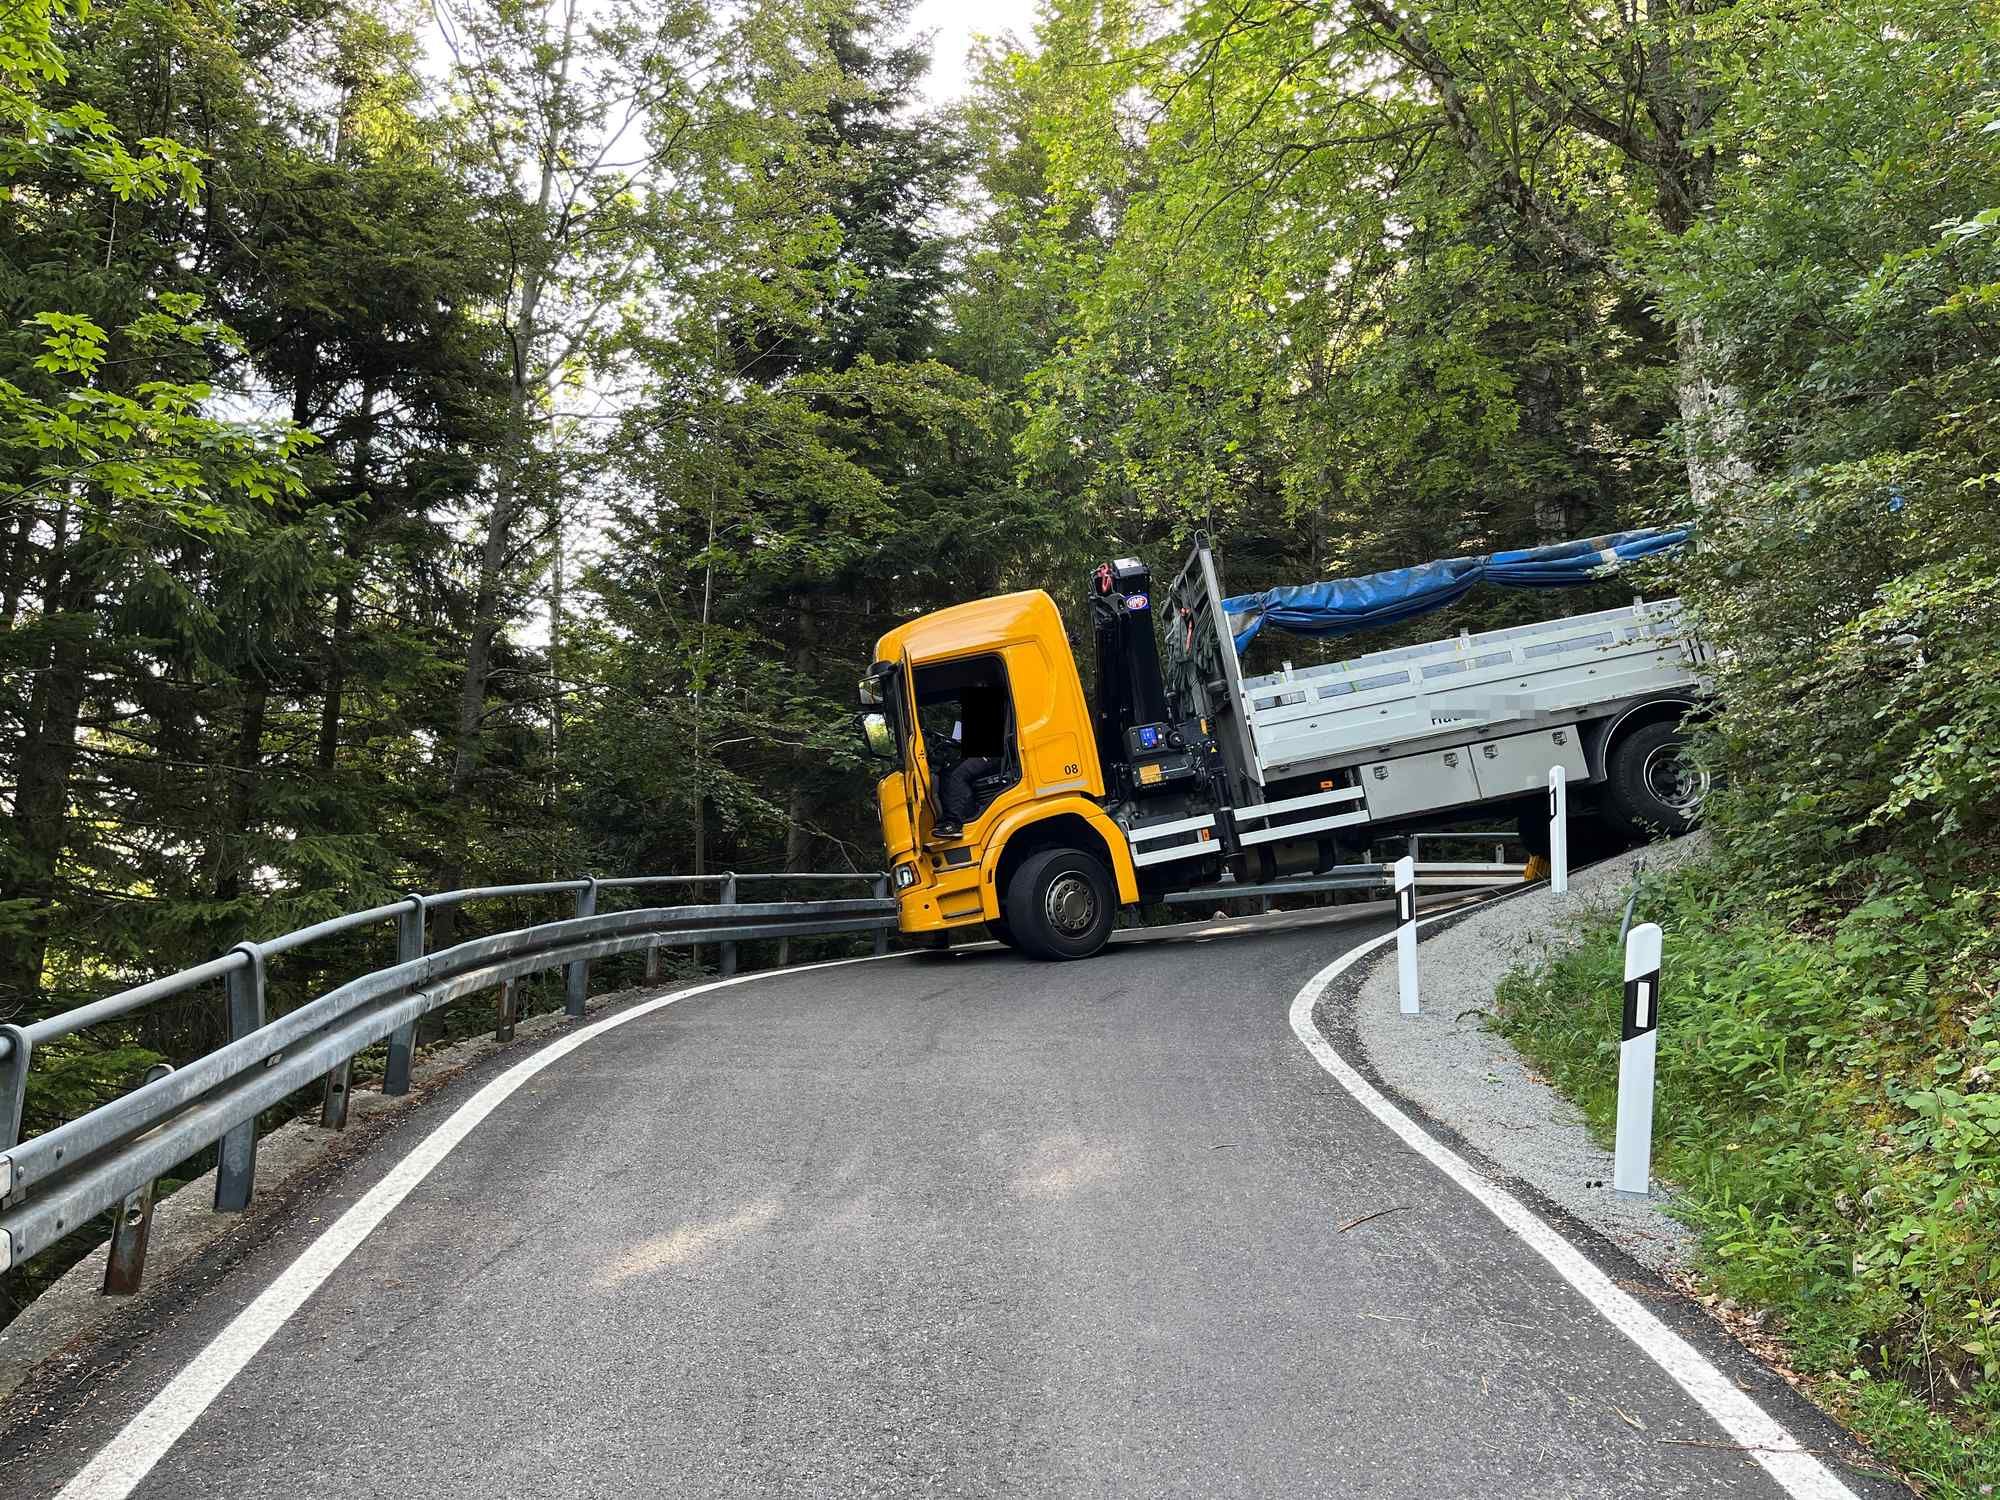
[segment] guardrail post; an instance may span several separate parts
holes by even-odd
[[[513,1040],[515,1032],[517,1001],[515,980],[511,978],[502,981],[497,997],[497,1017],[495,1031],[495,1041],[504,1043]]]
[[[888,945],[888,928],[878,928],[874,934],[873,953],[878,956],[886,954]],[[889,892],[889,879],[886,874],[877,877],[873,883],[873,894],[876,899],[887,899]]]
[[[1400,1013],[1404,1015],[1420,1014],[1417,961],[1415,861],[1406,855],[1394,865],[1394,882],[1398,921],[1397,938]]]
[[[1625,973],[1614,1151],[1614,1188],[1622,1194],[1645,1196],[1650,1192],[1650,1156],[1654,1106],[1654,1090],[1660,1007],[1659,981],[1662,962],[1662,930],[1656,923],[1644,923],[1632,929],[1625,947]]]
[[[415,1019],[392,1031],[382,1091],[386,1097],[407,1094],[410,1084],[416,1025]],[[420,959],[425,952],[427,907],[425,896],[411,892],[406,898],[407,906],[398,916],[398,964]]]
[[[143,1276],[153,1211],[156,1180],[150,1178],[125,1197],[114,1224],[108,1252],[102,1294],[106,1296],[128,1296],[138,1292]],[[161,1063],[149,1069],[144,1081],[149,1084],[173,1072],[171,1064]]]
[[[19,1142],[24,1108],[26,1086],[32,1055],[32,1045],[23,1028],[13,1024],[0,1024],[0,1036],[9,1044],[5,1057],[0,1059],[0,1153],[9,1150]],[[11,1183],[0,1183],[0,1197],[4,1197]]]
[[[254,1116],[228,1129],[220,1143],[214,1206],[217,1212],[241,1212],[248,1207],[254,1188],[257,1122]],[[248,961],[225,975],[230,1041],[242,1040],[265,1025],[265,973],[262,951],[255,944],[243,943],[234,950],[245,955]]]
[[[1568,867],[1566,813],[1566,778],[1564,768],[1558,765],[1551,768],[1549,775],[1550,801],[1550,890],[1556,895],[1566,894],[1568,887]]]
[[[720,977],[731,977],[737,973],[737,946],[732,940],[720,943],[718,972]],[[732,872],[724,876],[720,900],[723,905],[734,906],[738,899],[738,882],[736,874]]]
[[[15,1024],[0,1024],[0,1038],[7,1042],[8,1050],[0,1062],[0,1203],[8,1202],[14,1191],[13,1164],[6,1154],[19,1142],[32,1046],[24,1030]],[[11,1260],[4,1237],[0,1237],[0,1264]]]
[[[660,976],[660,945],[657,940],[648,944],[645,950],[645,962],[644,979],[647,984],[657,983]]]
[[[352,1057],[344,1060],[326,1074],[324,1084],[321,1123],[321,1128],[337,1131],[344,1131],[348,1115],[348,1102],[351,1086]]]
[[[588,960],[578,959],[565,964],[566,1004],[566,1015],[573,1019],[585,1016],[589,977]],[[595,915],[599,881],[596,877],[586,877],[586,883],[576,896],[575,915],[578,919]]]

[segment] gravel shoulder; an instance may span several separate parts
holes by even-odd
[[[1624,1198],[1611,1189],[1612,1154],[1592,1141],[1578,1111],[1545,1082],[1507,1041],[1485,1028],[1497,986],[1507,973],[1574,942],[1574,922],[1584,912],[1620,909],[1629,892],[1633,869],[1642,859],[1649,874],[1678,863],[1693,854],[1700,835],[1639,850],[1573,873],[1568,894],[1559,898],[1544,888],[1511,898],[1422,937],[1418,950],[1422,1015],[1404,1018],[1399,1012],[1393,949],[1375,961],[1357,996],[1353,1031],[1366,1058],[1385,1081],[1505,1172],[1523,1180],[1656,1273],[1672,1276],[1685,1270],[1693,1241],[1689,1230],[1669,1215],[1669,1196],[1657,1186],[1650,1201]]]

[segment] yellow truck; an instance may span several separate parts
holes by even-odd
[[[1410,617],[1484,582],[1542,587],[1594,580],[1610,568],[1680,542],[1686,533],[1647,530],[1225,599],[1210,550],[1201,544],[1157,603],[1144,564],[1126,558],[1099,566],[1089,580],[1096,681],[1088,697],[1055,602],[1041,590],[981,599],[915,618],[882,636],[860,685],[862,739],[878,768],[877,805],[903,934],[935,944],[982,930],[1038,959],[1089,957],[1107,942],[1120,908],[1196,891],[1224,898],[1280,894],[1342,864],[1377,838],[1462,821],[1472,809],[1518,812],[1527,843],[1545,824],[1550,767],[1563,766],[1578,811],[1600,811],[1629,829],[1682,831],[1695,817],[1706,782],[1684,752],[1683,721],[1706,693],[1701,654],[1672,599],[1398,648],[1329,664],[1244,676],[1242,653],[1265,626],[1322,635]],[[947,817],[947,796],[964,807],[962,822]]]

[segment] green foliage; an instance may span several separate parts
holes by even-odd
[[[65,308],[32,312],[25,326],[40,330],[40,350],[27,364],[35,379],[0,379],[0,462],[10,477],[0,496],[0,515],[62,504],[75,505],[93,528],[110,524],[114,508],[135,512],[141,524],[167,523],[208,532],[233,528],[231,497],[263,502],[301,491],[296,459],[313,438],[279,423],[225,421],[208,413],[211,388],[201,379],[206,345],[230,346],[235,336],[219,321],[199,318],[200,295],[168,290],[129,317],[114,340],[122,379],[110,387],[100,384],[114,339],[91,315]],[[117,121],[91,101],[51,102],[51,94],[72,79],[59,32],[90,19],[84,0],[25,0],[0,18],[0,118],[9,126],[9,141],[0,151],[0,175],[22,230],[43,231],[73,202],[108,201],[111,205],[195,204],[203,185],[199,151],[167,135],[146,135],[132,151]]]
[[[812,67],[835,70],[794,134],[765,138],[760,172],[746,181],[731,168],[713,184],[683,186],[745,225],[733,259],[679,284],[678,337],[647,342],[645,395],[623,414],[609,547],[589,576],[598,618],[579,633],[578,656],[593,687],[568,725],[578,820],[617,863],[672,867],[873,865],[880,837],[851,719],[852,687],[878,636],[903,617],[993,589],[1056,531],[1043,497],[1016,484],[1007,445],[1011,423],[981,341],[956,339],[944,316],[951,241],[938,226],[967,153],[954,123],[916,107],[923,53],[894,38],[896,6],[838,5],[824,15]],[[800,86],[777,68],[757,87],[795,99]]]
[[[437,840],[428,749],[438,652],[451,650],[451,506],[465,485],[490,335],[475,336],[467,196],[420,161],[420,131],[386,129],[398,92],[367,87],[370,58],[396,76],[396,48],[362,22],[348,34],[312,15],[113,4],[89,8],[14,7],[7,26],[48,26],[14,48],[43,62],[10,72],[9,108],[25,127],[0,153],[0,293],[22,319],[0,339],[0,764],[0,1016],[29,1021],[266,934],[406,888]],[[157,1056],[182,1060],[219,1040],[206,1005],[167,1010],[41,1051],[30,1079],[28,1128],[43,1128],[125,1088]],[[324,115],[294,110],[292,88],[331,73],[353,81],[344,161],[324,161]],[[279,1009],[304,997],[325,973],[301,962],[274,975]]]
[[[112,343],[106,331],[79,313],[41,312],[27,321],[45,330],[31,368],[50,378],[57,394],[42,399],[0,378],[0,460],[24,477],[0,499],[0,513],[74,504],[92,529],[163,521],[198,533],[243,532],[239,501],[268,502],[305,493],[298,457],[318,439],[286,422],[220,421],[205,414],[214,391],[201,381],[143,380],[122,391],[94,383]],[[200,348],[205,341],[234,339],[224,325],[197,317],[200,298],[172,293],[121,330],[120,344],[139,358],[164,344]]]
[[[1699,1272],[1718,1295],[1776,1311],[1772,1325],[1821,1389],[1887,1457],[1926,1481],[1928,1494],[1972,1497],[2000,1463],[2000,999],[2000,884],[1971,885],[1912,870],[1829,924],[1801,929],[1758,909],[1755,890],[1708,861],[1643,885],[1638,915],[1666,928],[1655,1137],[1655,1171],[1679,1185],[1676,1210],[1700,1231]],[[1582,1106],[1594,1130],[1608,1142],[1615,1116],[1620,968],[1614,916],[1587,921],[1541,969],[1511,974],[1499,991],[1496,1025]]]
[[[1026,83],[1051,182],[1029,250],[1063,280],[1068,302],[1053,350],[1028,379],[1029,416],[1020,441],[1026,462],[1077,487],[1094,523],[1128,548],[1172,549],[1201,529],[1222,543],[1233,586],[1253,588],[1591,532],[1664,513],[1674,461],[1664,443],[1673,343],[1611,245],[1635,192],[1603,171],[1609,147],[1579,144],[1548,118],[1520,122],[1507,149],[1533,156],[1541,173],[1528,192],[1503,191],[1495,144],[1480,134],[1528,83],[1509,73],[1574,20],[1558,7],[1499,22],[1490,6],[1436,7],[1427,21],[1477,108],[1454,116],[1373,10],[1335,27],[1312,6],[1196,5],[1171,27],[1120,8],[1058,8]],[[1478,625],[1489,602],[1473,600],[1459,623]],[[1290,653],[1307,659],[1337,648],[1297,643]],[[1512,601],[1493,601],[1496,624]]]
[[[1023,461],[1080,496],[1094,529],[1136,549],[1211,530],[1239,587],[1354,571],[1668,516],[1696,518],[1700,545],[1641,588],[1678,591],[1694,609],[1717,683],[1702,750],[1721,779],[1711,805],[1713,903],[1687,879],[1670,892],[1673,1011],[1662,1055],[1670,1137],[1662,1158],[1704,1224],[1711,1273],[1728,1295],[1778,1308],[1791,1339],[1886,1445],[1946,1490],[1996,1462],[1993,1049],[1994,905],[2000,897],[2000,512],[1994,505],[2000,169],[1994,14],[1908,3],[1635,10],[1589,17],[1569,6],[1355,4],[1333,25],[1322,7],[1230,2],[1163,14],[1122,6],[1053,6],[1039,55],[991,73],[988,139],[1007,150],[996,216],[1018,305],[1047,310],[1046,356],[1027,374]],[[1508,1030],[1602,1121],[1611,1105],[1614,1009],[1618,963],[1596,934],[1540,977],[1510,984]]]
[[[1684,238],[1664,268],[1668,299],[1686,315],[1740,329],[1751,426],[1771,477],[1760,491],[1704,520],[1700,548],[1678,571],[1677,583],[1717,646],[1718,707],[1708,751],[1728,783],[1714,821],[1724,853],[1757,884],[1838,914],[1910,868],[1988,882],[1996,865],[1995,703],[2000,640],[2000,508],[1995,502],[1993,310],[1977,290],[2000,276],[1996,245],[1978,219],[2000,192],[2000,144],[1984,89],[2000,40],[1919,8],[1890,29],[1811,11],[1777,31],[1762,69],[1745,77],[1732,125],[1742,153],[1720,182],[1717,220]]]
[[[90,18],[89,0],[18,0],[0,19],[0,121],[10,128],[4,145],[0,145],[0,181],[11,181],[53,168],[70,174],[122,203],[172,197],[193,204],[201,187],[200,153],[181,141],[161,135],[144,135],[133,152],[113,120],[98,105],[82,100],[52,104],[49,95],[72,77],[61,32],[83,26]]]

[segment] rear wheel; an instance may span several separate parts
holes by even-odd
[[[1692,761],[1687,749],[1687,737],[1675,724],[1657,723],[1643,726],[1620,739],[1611,749],[1606,766],[1606,794],[1613,812],[1636,833],[1664,832],[1673,836],[1686,833],[1696,824],[1710,781],[1709,775]]]
[[[1042,959],[1071,959],[1092,956],[1107,943],[1115,916],[1115,897],[1108,871],[1096,860],[1075,849],[1044,850],[1028,857],[1013,875],[1007,893],[1005,921],[1023,952]]]

